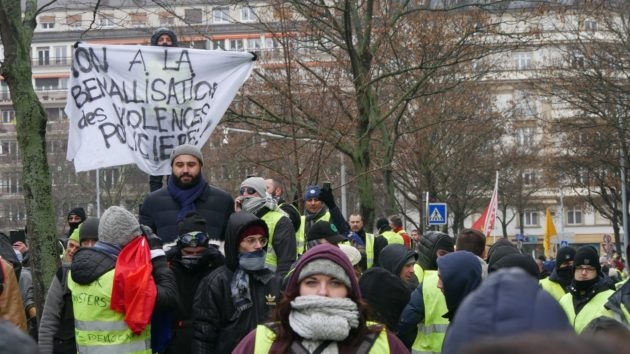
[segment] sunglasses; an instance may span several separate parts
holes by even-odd
[[[244,194],[251,195],[256,194],[257,192],[254,188],[250,187],[241,187],[240,190],[240,195],[246,195]]]
[[[179,237],[179,242],[185,247],[191,247],[204,246],[208,242],[209,238],[207,233],[201,232],[192,232],[184,234]]]

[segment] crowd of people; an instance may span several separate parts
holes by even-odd
[[[88,217],[80,207],[68,213],[67,241],[45,301],[39,323],[29,325],[27,319],[36,318],[32,296],[22,291],[22,276],[14,271],[28,269],[28,247],[26,239],[11,243],[4,235],[0,240],[13,248],[14,259],[3,253],[0,304],[3,320],[0,337],[19,334],[20,351],[34,353],[415,353],[493,353],[532,350],[552,352],[564,343],[560,338],[571,338],[572,343],[583,343],[580,353],[623,352],[630,340],[630,287],[623,272],[612,273],[610,264],[591,246],[560,248],[547,277],[541,264],[504,238],[487,248],[485,235],[476,230],[464,229],[455,237],[436,231],[407,234],[398,215],[378,219],[373,234],[357,212],[344,219],[329,186],[308,185],[304,193],[304,213],[282,199],[283,190],[280,181],[251,176],[242,182],[235,198],[203,180],[203,153],[191,144],[175,148],[171,156],[171,173],[165,186],[147,194],[137,216],[119,205],[108,208],[100,218]],[[539,348],[537,342],[522,340],[539,335],[549,337],[548,348]],[[0,339],[0,352],[8,345]]]

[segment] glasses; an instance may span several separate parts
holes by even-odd
[[[190,232],[179,236],[179,242],[186,247],[194,247],[201,246],[205,245],[209,238],[207,233],[201,232]]]
[[[240,195],[246,195],[244,194],[251,195],[256,194],[257,192],[254,188],[250,187],[242,187],[240,190]]]
[[[245,238],[240,242],[244,242],[246,245],[250,246],[254,246],[258,243],[259,243],[261,247],[265,247],[268,243],[268,238],[264,237],[262,237],[250,236]]]
[[[596,268],[591,266],[579,266],[574,269],[578,272],[586,271],[587,272],[595,272],[596,270]]]

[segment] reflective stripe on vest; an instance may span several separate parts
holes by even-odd
[[[390,230],[383,232],[381,235],[387,239],[389,245],[390,244],[400,244],[404,245],[404,240],[402,236],[395,232]]]
[[[275,228],[278,222],[285,214],[281,212],[273,210],[270,210],[260,218],[267,224],[269,234],[268,237],[268,244],[266,256],[265,260],[265,264],[267,268],[275,272],[277,268],[277,257],[273,248],[273,239],[275,232]]]
[[[538,282],[544,290],[545,290],[553,297],[559,302],[563,295],[564,297],[565,292],[561,285],[559,283],[552,281],[547,277],[547,278],[542,279]]]
[[[110,305],[115,269],[112,269],[90,284],[82,285],[73,281],[70,272],[68,276],[68,288],[72,291],[73,306],[75,321],[75,334],[78,353],[101,353],[105,354],[120,353],[151,353],[150,332],[150,326],[146,327],[144,331],[135,336],[124,321],[124,314],[111,310]]]
[[[306,237],[307,229],[305,232],[306,222],[306,217],[303,215],[301,219],[300,227],[296,233],[296,240],[297,256],[303,255],[306,250]],[[329,221],[330,219],[330,212],[328,211],[322,215],[319,219],[315,219],[312,223],[314,223],[320,220]]]
[[[367,260],[366,268],[368,269],[372,267],[373,267],[374,261],[374,238],[375,240],[374,234],[369,233],[365,233],[366,242],[365,249]]]
[[[440,353],[442,349],[442,345],[449,322],[448,319],[441,317],[448,312],[446,305],[444,296],[437,286],[438,280],[438,272],[434,270],[424,271],[422,286],[423,300],[425,315],[423,322],[418,324],[418,332],[412,347],[412,353]]]
[[[577,334],[580,334],[585,327],[595,318],[602,316],[614,318],[614,313],[604,307],[609,297],[615,292],[612,290],[606,290],[595,295],[581,310],[576,316],[573,304],[573,297],[571,293],[568,293],[563,296],[560,301],[560,305],[565,311],[570,322],[573,326]]]
[[[256,328],[254,347],[254,354],[268,354],[273,343],[275,341],[276,335],[274,331],[265,325],[258,325]],[[370,349],[368,353],[373,354],[390,354],[390,348],[385,325],[383,327]],[[374,323],[368,321],[367,326],[373,325]]]

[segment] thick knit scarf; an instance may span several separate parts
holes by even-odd
[[[252,302],[249,286],[249,277],[247,271],[239,267],[238,267],[234,273],[230,285],[231,289],[231,296],[234,307],[236,308],[235,317],[237,317],[244,311],[248,309],[253,306],[253,300]]]
[[[243,197],[241,204],[243,210],[251,213],[257,215],[265,207],[270,210],[275,210],[279,209],[278,206],[277,201],[270,196],[268,194],[267,197]]]
[[[292,310],[289,316],[289,325],[299,336],[308,341],[324,341],[328,340],[337,341],[342,341],[347,338],[351,329],[359,327],[359,313],[357,304],[349,298],[336,298],[314,295],[296,297],[291,303]]]
[[[196,210],[195,201],[201,196],[207,185],[203,175],[200,175],[199,183],[191,188],[187,189],[183,189],[177,186],[174,181],[174,178],[168,178],[167,188],[169,193],[180,205],[180,209],[177,215],[177,222],[182,221],[188,212]]]

